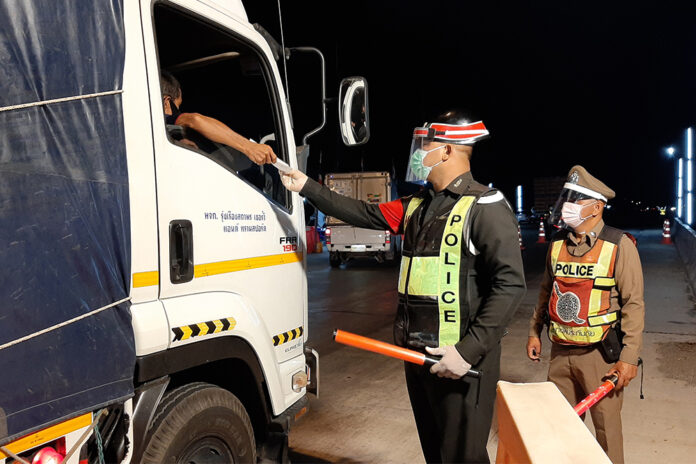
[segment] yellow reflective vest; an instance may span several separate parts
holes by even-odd
[[[398,288],[401,309],[405,314],[399,315],[406,321],[405,334],[394,334],[397,341],[413,347],[455,345],[461,338],[468,325],[469,311],[465,301],[468,295],[467,282],[467,272],[473,265],[474,254],[469,251],[470,224],[472,207],[485,191],[472,195],[462,195],[449,212],[444,212],[419,227],[415,220],[422,211],[422,198],[414,197],[409,201],[404,218],[404,238]]]

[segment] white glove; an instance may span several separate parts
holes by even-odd
[[[308,178],[305,174],[298,170],[292,170],[287,173],[281,173],[281,180],[285,188],[293,192],[300,192],[304,186]]]
[[[431,374],[436,374],[440,377],[444,377],[452,379],[459,379],[469,371],[472,365],[462,358],[455,346],[450,345],[448,346],[440,347],[436,348],[426,347],[426,351],[430,354],[438,356],[443,356],[441,360],[430,368]]]

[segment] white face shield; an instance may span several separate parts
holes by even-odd
[[[573,183],[566,183],[559,196],[548,220],[548,224],[556,228],[574,228],[586,218],[573,218],[570,224],[566,223],[563,212],[565,203],[574,204],[582,200],[592,200],[601,201],[607,203],[607,198],[600,194],[594,191]],[[566,206],[566,212],[565,216],[568,216],[569,212],[573,209]],[[577,219],[582,219],[578,223]]]
[[[405,181],[410,182],[425,184],[430,171],[439,163],[429,166],[422,161],[428,153],[445,146],[445,144],[472,145],[479,140],[487,138],[489,133],[482,121],[469,124],[457,125],[438,123],[425,123],[423,127],[414,128],[414,131]]]

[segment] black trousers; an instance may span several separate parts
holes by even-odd
[[[491,426],[500,368],[500,344],[495,349],[488,353],[474,368],[483,372],[481,380],[468,377],[457,380],[441,378],[430,373],[428,368],[405,363],[406,380],[410,399],[425,460],[429,463],[490,463],[486,447]]]

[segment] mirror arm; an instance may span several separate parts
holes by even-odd
[[[307,145],[308,138],[314,135],[323,129],[326,123],[327,103],[329,100],[326,96],[326,83],[325,60],[323,55],[319,49],[312,47],[293,47],[288,49],[288,59],[292,52],[316,53],[319,57],[321,62],[321,73],[322,83],[321,87],[322,103],[322,123],[316,128],[304,135],[302,141],[302,145]]]

